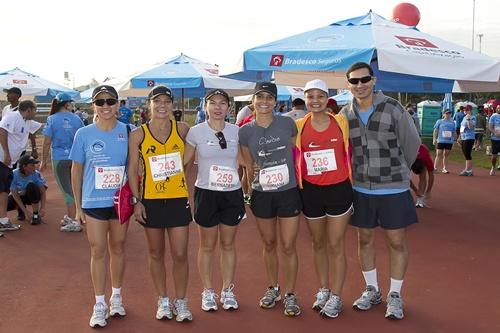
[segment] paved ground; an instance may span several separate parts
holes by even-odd
[[[196,256],[198,237],[195,225],[191,225],[190,254],[190,269],[191,275],[188,295],[194,318],[193,323],[160,322],[154,319],[156,299],[148,272],[145,240],[142,228],[135,224],[130,227],[127,243],[127,268],[123,292],[128,314],[124,319],[110,319],[105,330],[111,332],[154,332],[162,330],[172,332],[255,332],[271,330],[275,332],[316,332],[330,330],[341,332],[489,332],[500,332],[500,282],[500,255],[498,239],[500,232],[500,176],[489,177],[486,170],[476,170],[474,178],[458,177],[461,165],[453,164],[448,175],[437,174],[432,207],[418,210],[421,223],[409,230],[410,264],[403,288],[403,295],[406,302],[406,318],[399,322],[384,320],[385,305],[380,305],[365,313],[354,312],[349,306],[365,286],[357,264],[355,231],[350,227],[347,234],[348,274],[343,295],[345,310],[338,319],[324,319],[309,308],[318,285],[313,268],[310,242],[306,226],[301,226],[298,246],[300,263],[297,292],[304,314],[297,318],[287,318],[282,313],[282,306],[269,310],[259,309],[257,303],[266,287],[260,240],[252,215],[242,223],[237,239],[238,261],[235,290],[241,307],[237,312],[204,313],[200,308],[201,283],[196,268]],[[89,273],[89,247],[84,233],[65,234],[58,231],[59,218],[64,214],[62,198],[52,177],[47,176],[49,184],[48,211],[44,224],[35,227],[23,222],[21,232],[6,232],[0,243],[0,332],[89,332],[88,322],[94,300]],[[379,280],[384,296],[388,288],[388,260],[383,238],[377,238]],[[220,287],[219,273],[216,268],[216,286]],[[169,280],[169,291],[173,286]]]

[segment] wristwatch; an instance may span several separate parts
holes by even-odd
[[[140,203],[140,199],[134,196],[133,195],[130,199],[130,204],[132,205],[136,205],[139,201]]]

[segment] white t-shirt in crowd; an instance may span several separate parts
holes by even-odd
[[[239,127],[235,125],[226,122],[222,131],[227,145],[227,149],[222,149],[215,132],[206,121],[190,128],[186,138],[187,143],[196,148],[196,155],[198,163],[198,172],[195,186],[199,188],[217,191],[233,191],[242,188],[238,176],[238,163],[237,161],[239,140],[238,135]]]
[[[14,107],[13,108],[10,104],[8,105],[7,105],[3,108],[2,113],[2,118],[5,117],[6,114],[12,112],[18,111],[18,106]]]
[[[26,148],[28,140],[29,134],[33,134],[41,127],[41,123],[31,120],[25,120],[18,110],[6,114],[0,122],[0,128],[5,129],[8,133],[8,139],[7,139],[10,157],[11,157],[11,163],[10,167],[17,162],[21,154]],[[4,151],[0,144],[0,161],[4,161]]]

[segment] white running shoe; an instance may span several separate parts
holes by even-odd
[[[495,174],[495,170],[496,172],[495,167],[492,167],[490,170],[489,174],[490,176],[494,176]]]
[[[187,298],[182,298],[184,299],[175,299],[174,301],[174,305],[173,314],[176,315],[176,321],[178,322],[182,322],[186,320],[188,321],[192,321],[192,315],[188,307]]]
[[[90,326],[94,328],[95,326],[105,327],[107,323],[106,321],[109,317],[108,307],[103,303],[98,303],[94,305],[93,309],[93,313],[89,323]]]
[[[16,231],[20,229],[22,227],[18,224],[15,224],[11,222],[8,218],[4,218],[6,219],[6,221],[0,222],[0,232],[3,231]]]
[[[159,297],[157,305],[156,319],[160,320],[167,319],[172,319],[173,317],[172,309],[168,297]]]
[[[449,171],[445,168],[443,168],[442,171],[443,174],[449,174]]]
[[[312,306],[312,309],[316,310],[320,310],[323,309],[323,308],[329,299],[330,295],[330,290],[327,288],[320,288],[317,294],[316,295],[316,299]]]
[[[202,302],[201,307],[203,311],[217,311],[218,309],[216,298],[218,298],[218,295],[216,295],[213,289],[204,289],[202,293]]]
[[[222,290],[221,293],[220,301],[224,310],[235,310],[239,308],[234,292],[233,293],[234,288],[234,284],[232,284],[227,288]]]
[[[111,296],[110,301],[110,316],[118,315],[123,316],[127,315],[123,304],[121,295],[120,294],[116,294]]]
[[[424,208],[425,204],[424,203],[424,197],[422,196],[421,196],[417,197],[417,198],[415,206],[418,208]]]

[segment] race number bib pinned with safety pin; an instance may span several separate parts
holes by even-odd
[[[110,189],[118,189],[122,184],[122,179],[124,176],[125,166],[110,166],[106,167],[102,166],[97,166],[94,168],[95,172],[95,189],[101,190]]]
[[[289,182],[289,175],[288,166],[285,164],[275,166],[266,168],[259,171],[259,182],[264,192],[265,191],[276,190],[288,184]]]
[[[152,177],[153,181],[163,181],[167,178],[173,176],[182,172],[183,168],[181,156],[179,152],[175,152],[167,154],[154,156],[149,157],[150,170]]]
[[[209,190],[221,191],[233,189],[237,186],[239,178],[237,172],[233,168],[225,166],[211,165],[209,173]]]
[[[452,131],[443,130],[442,133],[442,138],[452,138]]]
[[[324,172],[332,171],[337,170],[337,166],[334,151],[334,149],[325,149],[321,150],[306,152],[304,155],[307,167],[307,173],[309,176],[316,175],[320,175]]]

